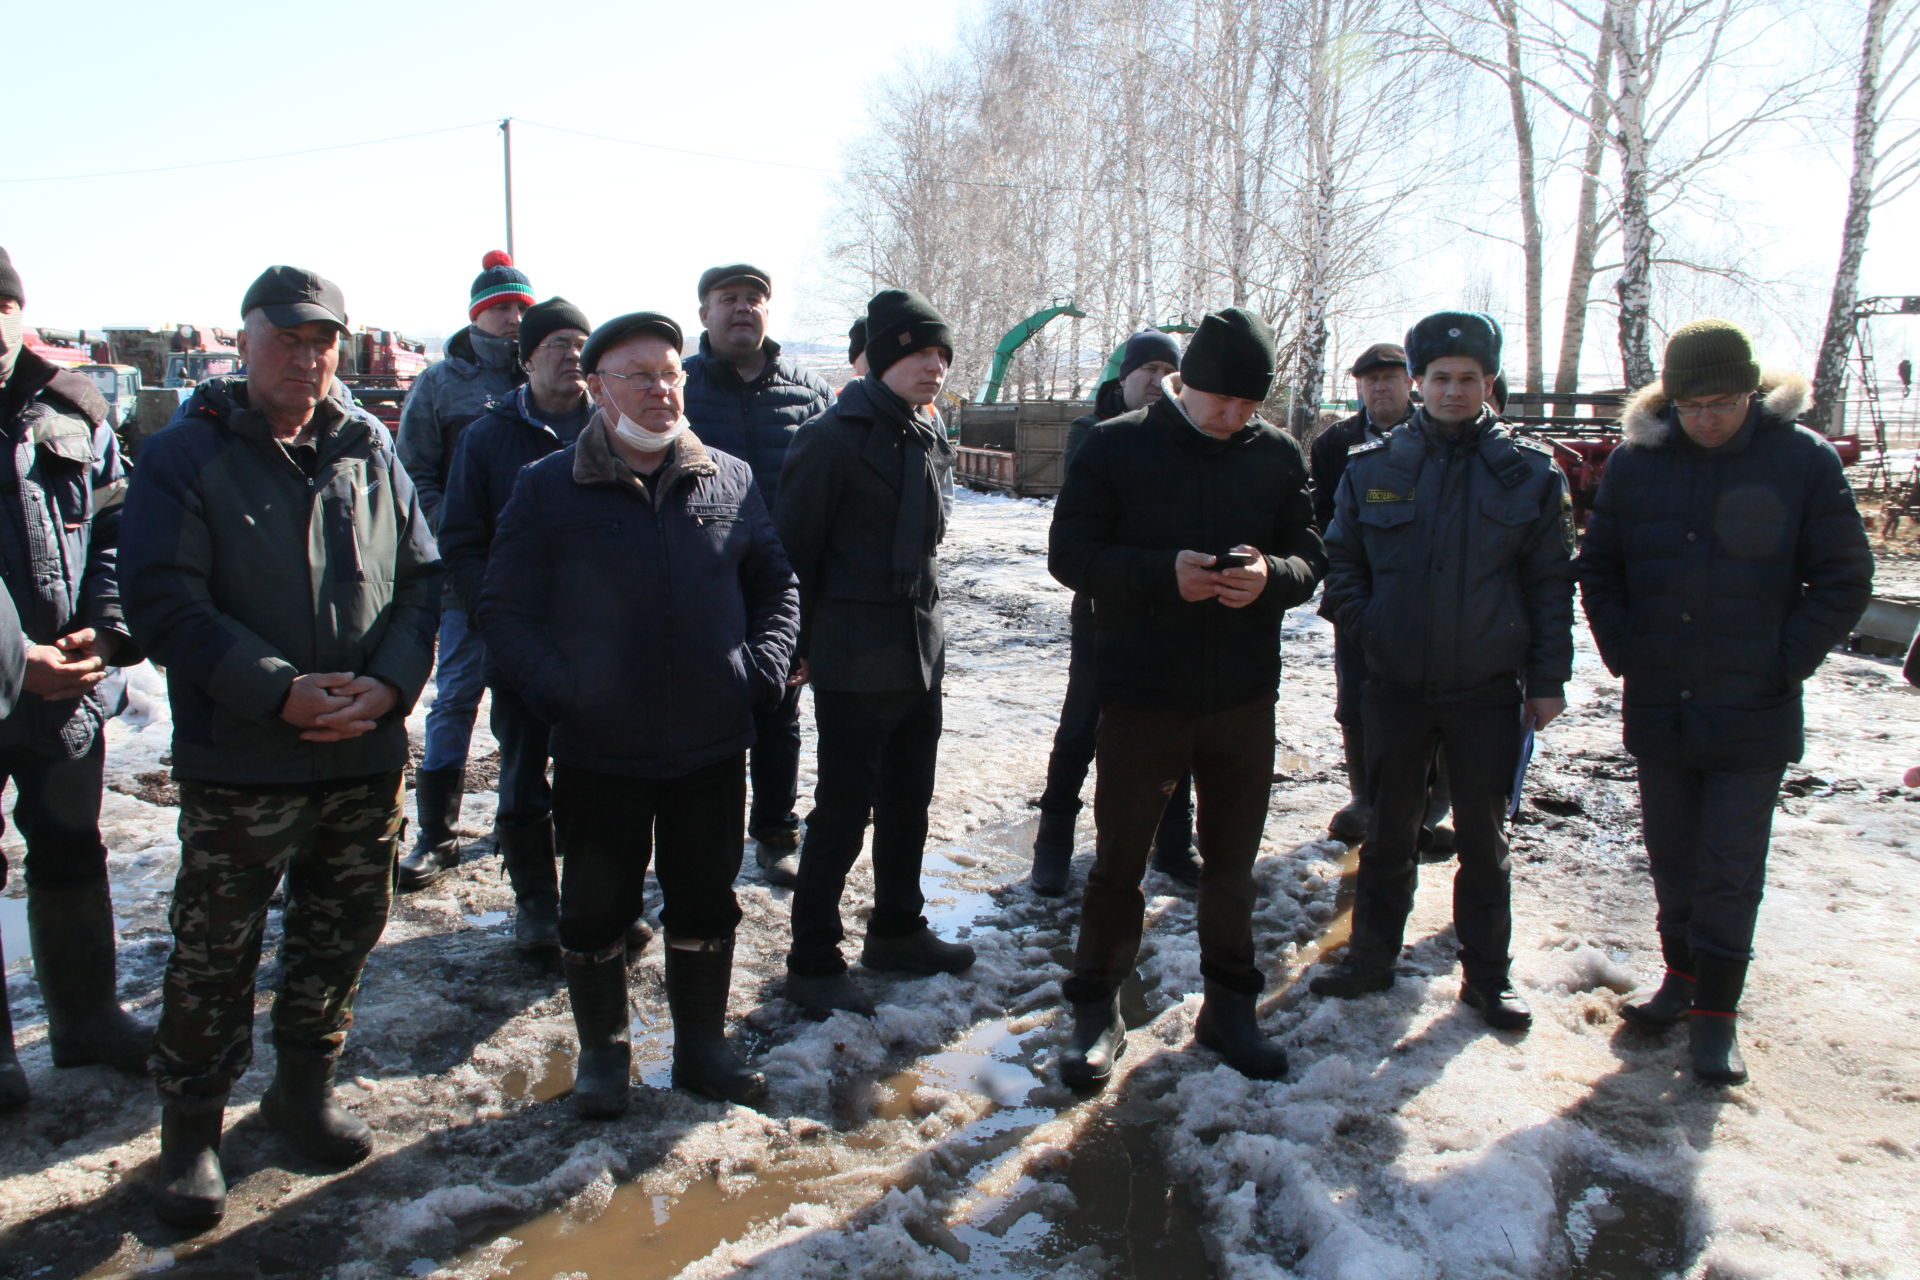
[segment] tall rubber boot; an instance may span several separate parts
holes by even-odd
[[[1692,952],[1685,939],[1662,934],[1661,942],[1665,971],[1661,986],[1651,998],[1641,1003],[1621,1005],[1620,1013],[1626,1021],[1644,1031],[1657,1035],[1685,1019],[1693,1008],[1696,985]]]
[[[1034,847],[1030,882],[1035,894],[1056,898],[1066,893],[1069,882],[1077,814],[1069,812],[1052,812],[1042,810]]]
[[[1232,990],[1213,980],[1204,980],[1204,1002],[1195,1026],[1195,1039],[1199,1044],[1220,1054],[1230,1066],[1243,1075],[1257,1080],[1279,1080],[1285,1078],[1289,1065],[1288,1056],[1283,1049],[1262,1034],[1257,1021],[1256,996]]]
[[[515,894],[516,906],[514,925],[515,945],[524,954],[557,960],[559,951],[558,918],[559,889],[555,858],[555,835],[551,819],[498,823],[495,829],[496,843]]]
[[[1456,832],[1451,819],[1451,785],[1444,749],[1437,748],[1429,774],[1428,802],[1418,845],[1422,862],[1444,862],[1453,856],[1456,850]]]
[[[116,944],[109,885],[105,876],[69,884],[29,884],[28,911],[35,969],[47,1011],[51,1054],[56,1068],[101,1064],[132,1075],[145,1076],[154,1027],[129,1015],[117,1002]]]
[[[1738,1004],[1749,962],[1701,953],[1696,956],[1694,1004],[1689,1017],[1690,1053],[1694,1075],[1705,1084],[1736,1085],[1745,1083],[1749,1077],[1737,1040],[1736,1025]]]
[[[1125,1054],[1126,1030],[1120,1010],[1119,996],[1116,992],[1106,1000],[1072,1004],[1073,1024],[1068,1043],[1059,1063],[1062,1082],[1077,1090],[1096,1089],[1105,1085],[1118,1059]]]
[[[397,888],[402,892],[412,892],[433,885],[459,862],[459,845],[456,833],[464,793],[465,767],[417,771],[414,789],[419,832],[415,845],[398,863]]]
[[[727,1043],[724,1032],[734,950],[733,937],[707,940],[668,937],[665,956],[665,985],[674,1032],[672,1080],[675,1087],[715,1100],[759,1108],[766,1102],[765,1076],[746,1067]]]
[[[624,938],[613,946],[593,954],[563,951],[562,956],[580,1050],[572,1093],[576,1113],[583,1118],[610,1118],[625,1114],[629,1106],[631,1049],[626,963],[626,946]]]
[[[1364,841],[1371,814],[1371,807],[1368,801],[1365,767],[1365,737],[1363,725],[1341,725],[1350,796],[1350,802],[1335,813],[1329,823],[1328,831],[1331,838],[1349,845],[1356,845]]]
[[[219,1152],[226,1096],[212,1098],[169,1100],[162,1107],[160,1171],[151,1195],[156,1216],[169,1225],[195,1231],[212,1226],[223,1216],[227,1190]]]
[[[260,1113],[265,1122],[310,1159],[333,1168],[345,1168],[364,1160],[373,1150],[372,1131],[367,1123],[339,1106],[333,1096],[334,1059],[306,1050],[279,1046],[275,1079],[261,1099]]]
[[[1201,876],[1201,863],[1194,845],[1194,816],[1191,781],[1190,776],[1177,785],[1156,829],[1150,867],[1188,889],[1197,889]]]
[[[0,975],[0,1115],[26,1106],[31,1095],[25,1073],[16,1056],[10,1012],[4,989],[4,977]]]

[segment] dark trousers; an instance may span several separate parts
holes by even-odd
[[[798,776],[801,740],[799,717],[800,686],[789,686],[778,704],[756,710],[754,717],[756,740],[749,757],[752,795],[747,830],[756,839],[794,829],[799,821],[795,808],[798,794]]]
[[[1262,986],[1252,940],[1251,913],[1255,897],[1252,870],[1267,816],[1275,744],[1273,703],[1265,699],[1208,715],[1110,705],[1104,708],[1099,724],[1095,802],[1096,861],[1087,883],[1073,971],[1064,992],[1073,1004],[1106,1001],[1133,969],[1143,929],[1145,896],[1141,888],[1155,830],[1179,777],[1190,770],[1197,799],[1200,876],[1198,924],[1202,976],[1238,992],[1257,995]]]
[[[745,755],[735,755],[676,779],[647,779],[605,774],[556,762],[554,784],[556,836],[564,850],[558,934],[564,950],[592,955],[623,944],[628,926],[643,912],[645,876],[651,859],[661,891],[663,928],[673,938],[713,940],[731,937],[741,917],[732,887],[743,855],[739,832],[745,804]]]
[[[268,793],[181,780],[179,824],[181,860],[170,912],[174,944],[165,970],[162,1012],[149,1068],[164,1098],[224,1096],[251,1064],[255,984],[270,898],[284,876],[287,888],[280,958],[284,977],[273,1007],[274,1038],[278,1045],[329,1058],[338,1056],[351,1023],[353,1003],[366,959],[383,932],[391,899],[402,813],[402,775],[393,775]]]
[[[1068,682],[1048,762],[1046,786],[1038,806],[1043,813],[1077,814],[1083,805],[1079,796],[1095,756],[1100,712],[1095,673],[1095,633],[1090,626],[1076,625],[1071,630]],[[1183,855],[1193,841],[1193,815],[1191,776],[1183,773],[1174,795],[1170,798],[1155,837],[1155,848]]]
[[[1367,678],[1367,670],[1362,643],[1349,629],[1335,626],[1334,664],[1336,679],[1336,696],[1335,719],[1343,727],[1360,727],[1363,723],[1363,694]]]
[[[107,852],[99,828],[105,747],[103,736],[97,736],[90,750],[76,760],[19,747],[0,750],[0,785],[11,779],[15,789],[13,819],[26,847],[24,867],[29,884],[51,886],[101,880],[106,876]],[[7,883],[8,869],[5,854],[0,851],[0,887]]]
[[[1784,766],[1737,772],[1694,769],[1670,762],[1637,759],[1644,834],[1658,906],[1657,927],[1662,936],[1684,942],[1694,953],[1748,961],[1764,884],[1772,818],[1784,773]]]
[[[1371,821],[1359,858],[1351,955],[1366,965],[1388,966],[1396,962],[1417,886],[1418,840],[1428,804],[1429,774],[1436,746],[1444,749],[1451,780],[1459,864],[1453,886],[1454,920],[1465,977],[1476,982],[1505,977],[1509,963],[1511,920],[1506,820],[1519,749],[1521,702],[1518,692],[1474,700],[1429,702],[1369,685],[1363,699]]]
[[[840,908],[846,877],[861,851],[869,816],[872,820],[875,900],[867,935],[898,938],[925,927],[920,878],[942,721],[942,693],[938,687],[928,691],[865,693],[814,691],[818,762],[814,809],[809,814],[792,907],[793,944],[787,961],[790,972],[823,976],[846,969],[839,947],[844,937]]]
[[[552,816],[553,797],[547,774],[550,726],[538,718],[517,694],[500,682],[492,685],[490,725],[499,747],[498,809],[496,823],[510,825],[537,822]]]

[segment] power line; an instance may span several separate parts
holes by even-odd
[[[249,163],[380,145],[439,135],[480,127],[497,128],[497,120],[490,119],[400,135],[318,146],[276,153],[199,161],[143,168],[78,174],[48,175],[19,178],[0,178],[0,185],[77,181],[145,175]]]

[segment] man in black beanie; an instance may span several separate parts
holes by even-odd
[[[801,629],[793,679],[813,685],[818,757],[814,807],[808,818],[793,903],[787,993],[807,1016],[824,1017],[839,1009],[871,1016],[873,1003],[847,975],[839,900],[872,818],[875,897],[860,962],[869,969],[918,975],[962,972],[974,963],[973,948],[940,940],[925,922],[920,877],[941,725],[944,640],[935,555],[945,532],[955,453],[930,410],[951,365],[953,338],[945,322],[924,297],[893,288],[876,294],[867,308],[869,374],[848,384],[834,404],[798,431],[786,465],[774,518],[800,585]]]
[[[1281,623],[1286,609],[1309,599],[1326,566],[1313,521],[1304,456],[1292,437],[1253,416],[1270,389],[1276,362],[1272,330],[1249,311],[1232,308],[1205,316],[1182,358],[1180,391],[1098,427],[1074,459],[1054,513],[1048,568],[1061,583],[1092,600],[1097,629],[1096,864],[1088,880],[1072,975],[1063,988],[1075,1022],[1060,1068],[1065,1082],[1081,1088],[1103,1084],[1125,1044],[1117,991],[1138,956],[1145,904],[1141,886],[1155,830],[1179,777],[1190,770],[1201,814],[1199,925],[1205,995],[1195,1038],[1250,1078],[1277,1079],[1287,1071],[1286,1053],[1260,1035],[1255,1006],[1263,985],[1252,938],[1253,864],[1265,825],[1272,774]]]
[[[1496,321],[1481,313],[1442,312],[1419,321],[1406,335],[1406,365],[1422,391],[1422,407],[1386,437],[1351,450],[1328,534],[1327,608],[1340,630],[1357,638],[1368,673],[1362,700],[1370,821],[1361,849],[1351,943],[1339,966],[1311,981],[1315,994],[1349,999],[1391,987],[1416,886],[1418,845],[1435,747],[1444,748],[1450,776],[1460,865],[1454,881],[1454,921],[1464,975],[1460,998],[1498,1030],[1524,1030],[1532,1015],[1510,981],[1511,912],[1505,827],[1524,733],[1542,729],[1564,709],[1563,688],[1571,667],[1571,507],[1565,480],[1546,447],[1513,435],[1486,404],[1500,369],[1501,331]]]
[[[1067,891],[1081,789],[1094,757],[1099,704],[1093,677],[1094,624],[1091,601],[1076,593],[1070,608],[1070,655],[1067,687],[1049,760],[1046,787],[1039,802],[1040,818],[1033,854],[1032,887],[1043,896],[1061,896]],[[1097,425],[1145,407],[1164,396],[1166,379],[1178,371],[1181,353],[1174,336],[1149,327],[1132,335],[1125,345],[1117,376],[1102,383],[1096,394],[1094,411],[1075,420],[1067,431],[1063,466],[1069,466]],[[1154,842],[1153,867],[1191,889],[1198,885],[1200,868],[1192,849],[1191,779],[1183,776],[1167,808]]]

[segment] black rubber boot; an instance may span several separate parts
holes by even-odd
[[[516,947],[524,954],[557,960],[559,949],[558,924],[558,879],[555,861],[555,836],[550,818],[496,824],[495,839],[516,898],[514,933]]]
[[[108,882],[105,875],[72,884],[29,885],[28,911],[35,970],[47,1012],[51,1057],[56,1068],[101,1064],[132,1075],[145,1076],[154,1027],[131,1016],[118,1004],[114,923]]]
[[[817,1021],[824,1020],[841,1010],[863,1017],[872,1018],[876,1011],[872,1001],[845,971],[821,975],[804,975],[788,972],[784,992],[806,1018]]]
[[[332,1168],[345,1168],[363,1161],[373,1150],[372,1130],[364,1120],[340,1107],[333,1097],[334,1059],[305,1050],[279,1046],[275,1078],[261,1100],[259,1112],[264,1122],[309,1159]]]
[[[1686,1018],[1693,1008],[1696,984],[1693,972],[1694,963],[1691,951],[1683,939],[1661,935],[1665,973],[1660,987],[1650,999],[1637,1004],[1623,1004],[1619,1010],[1623,1019],[1644,1031],[1656,1034],[1663,1032]]]
[[[1690,1052],[1694,1074],[1701,1082],[1719,1085],[1737,1085],[1747,1082],[1749,1075],[1737,1041],[1736,1013],[1748,965],[1746,961],[1699,953],[1695,959],[1694,1010],[1689,1014]]]
[[[964,943],[949,943],[942,940],[927,926],[914,933],[897,937],[876,938],[869,934],[864,943],[861,962],[867,968],[885,972],[895,972],[921,976],[962,973],[972,966],[976,958],[974,948]]]
[[[1230,1067],[1251,1079],[1278,1080],[1285,1078],[1289,1065],[1286,1051],[1261,1034],[1257,1019],[1256,996],[1234,991],[1213,980],[1204,981],[1204,1002],[1195,1026],[1195,1040],[1204,1047],[1219,1053]]]
[[[1172,879],[1182,886],[1192,889],[1199,886],[1201,874],[1201,862],[1190,841],[1176,844],[1156,844],[1150,863],[1152,869]]]
[[[572,1093],[576,1113],[583,1118],[609,1118],[623,1115],[629,1106],[631,1054],[625,942],[594,955],[563,951],[563,961],[580,1050]]]
[[[1057,897],[1066,893],[1070,879],[1077,814],[1068,812],[1052,812],[1042,810],[1034,846],[1030,883],[1034,892],[1042,896]]]
[[[412,892],[430,886],[444,877],[459,862],[459,846],[456,832],[464,792],[465,768],[461,767],[417,771],[414,788],[419,833],[415,845],[398,863],[397,888],[402,892]]]
[[[1532,1019],[1530,1008],[1505,975],[1494,977],[1463,981],[1459,996],[1460,1000],[1480,1013],[1484,1022],[1494,1029],[1508,1031],[1524,1031],[1530,1027]]]
[[[1109,1078],[1118,1059],[1124,1055],[1126,1044],[1125,1026],[1120,1011],[1119,997],[1117,991],[1109,1000],[1072,1004],[1073,1028],[1059,1065],[1062,1082],[1077,1090],[1095,1089],[1103,1086]]]
[[[1437,751],[1429,776],[1428,803],[1417,845],[1421,861],[1430,863],[1445,862],[1456,853],[1456,831],[1451,819],[1451,789],[1449,773],[1443,751]]]
[[[162,1222],[194,1232],[214,1225],[225,1212],[226,1187],[219,1151],[226,1097],[167,1101],[162,1108],[160,1169],[152,1194],[153,1209]]]
[[[1387,990],[1394,984],[1395,974],[1392,965],[1378,963],[1355,956],[1350,950],[1333,968],[1313,978],[1309,984],[1310,991],[1318,996],[1342,999],[1352,999]]]
[[[665,985],[674,1032],[673,1086],[718,1101],[756,1107],[764,1105],[766,1094],[765,1076],[747,1069],[727,1043],[724,1032],[733,957],[733,938],[698,940],[669,938],[666,945]]]
[[[16,1110],[25,1106],[31,1097],[26,1074],[16,1058],[10,1012],[5,994],[4,979],[0,977],[0,1114]]]
[[[1351,846],[1364,841],[1371,814],[1371,807],[1367,800],[1365,768],[1365,738],[1363,726],[1341,725],[1350,796],[1350,802],[1335,813],[1329,823],[1329,836]]]
[[[792,888],[798,884],[799,858],[797,844],[788,844],[783,841],[763,838],[754,840],[755,859],[764,880],[771,887]]]

